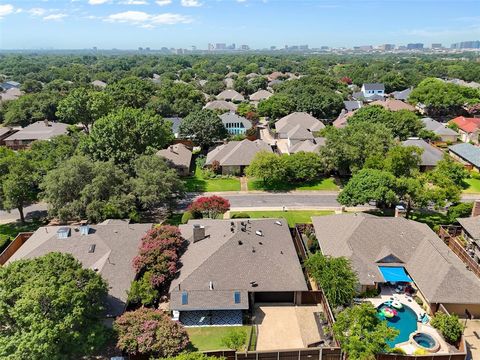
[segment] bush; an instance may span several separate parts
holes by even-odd
[[[128,293],[128,301],[133,303],[140,304],[147,306],[153,305],[159,297],[159,292],[152,285],[151,281],[152,273],[147,271],[141,278],[132,282],[130,290]]]
[[[222,345],[229,349],[236,350],[238,351],[243,349],[245,347],[247,336],[246,332],[243,330],[231,330],[228,334],[221,339],[221,341]]]
[[[421,298],[417,296],[416,295],[414,299],[415,301],[419,306],[423,306],[423,302]]]
[[[188,223],[189,220],[193,218],[193,216],[191,212],[189,211],[185,211],[182,216],[181,219],[181,223],[184,224]]]
[[[473,171],[470,172],[470,177],[477,180],[480,180],[480,173]]]
[[[178,355],[173,357],[163,358],[159,358],[156,360],[225,360],[225,358],[221,357],[210,357],[203,353],[199,352],[182,352],[182,353]]]
[[[226,213],[230,208],[230,204],[228,200],[224,198],[215,195],[208,197],[201,197],[192,202],[188,208],[188,211],[191,211],[193,213],[202,213],[203,217],[207,217],[212,219],[216,219],[220,215]]]
[[[310,252],[311,253],[315,253],[320,249],[318,241],[315,235],[316,234],[310,233],[311,234],[307,235],[307,247]]]
[[[460,323],[457,315],[448,315],[441,312],[437,312],[431,321],[431,325],[440,331],[440,332],[446,341],[451,344],[455,344],[459,340],[462,335],[463,329],[463,325]]]
[[[405,350],[404,350],[401,348],[396,347],[394,348],[390,351],[390,353],[399,354],[406,354]]]
[[[455,223],[457,222],[457,218],[468,217],[469,217],[472,211],[473,206],[473,202],[467,202],[463,203],[460,203],[449,207],[447,214],[448,218],[451,223]]]
[[[250,218],[250,215],[248,213],[242,212],[238,212],[240,213],[233,214],[231,217],[232,219],[243,218]]]

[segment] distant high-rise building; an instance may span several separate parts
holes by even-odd
[[[270,46],[270,50],[273,51],[274,51],[278,48],[275,46]]]
[[[138,47],[138,51],[143,51],[143,47]]]
[[[354,45],[353,50],[358,51],[370,51],[374,48],[373,47],[372,45],[363,45],[361,46],[355,46]]]
[[[240,48],[242,51],[246,51],[250,50],[250,49],[249,45],[241,45]]]
[[[321,48],[319,49],[324,50],[329,50],[329,46],[321,46]]]
[[[224,43],[216,43],[215,48],[215,50],[226,50],[226,44]]]
[[[300,45],[299,48],[299,50],[305,51],[309,49],[309,46],[307,45]]]
[[[97,47],[95,46],[91,49],[93,49],[93,51],[97,51]]]
[[[150,51],[150,47],[146,47],[145,50],[146,51]]]
[[[208,43],[208,51],[212,51],[216,49],[215,48],[214,44],[210,43]]]
[[[379,46],[379,49],[383,51],[391,51],[395,49],[395,45],[393,44],[383,44]]]
[[[411,43],[407,44],[407,49],[410,50],[422,50],[424,46],[424,44],[422,43]]]
[[[197,47],[193,45],[191,47],[192,51],[196,51],[197,49]]]
[[[440,43],[432,43],[431,46],[432,49],[442,49],[442,44]]]
[[[480,49],[480,41],[476,40],[478,41],[468,41],[457,43],[452,44],[451,47],[453,49]]]

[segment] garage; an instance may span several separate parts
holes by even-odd
[[[255,297],[255,303],[294,303],[294,292],[256,292],[254,293]]]

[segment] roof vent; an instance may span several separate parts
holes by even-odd
[[[256,233],[255,234],[259,236],[263,236],[263,234],[262,230],[258,230],[254,232]]]
[[[256,287],[259,285],[255,282],[257,281],[251,281],[250,284],[252,287]]]
[[[240,240],[238,240],[238,245],[243,245],[243,242]]]
[[[89,249],[88,253],[93,253],[95,252],[96,244],[91,244],[89,248]]]
[[[275,220],[275,224],[281,226],[282,226],[282,225],[281,221],[277,220],[276,222]]]
[[[64,239],[69,237],[70,235],[70,228],[68,227],[60,227],[57,231],[57,235],[59,239]]]
[[[200,225],[201,224],[194,224],[193,227],[193,241],[194,243],[204,239],[205,237],[205,227]]]
[[[209,290],[214,290],[213,282],[211,280],[209,283]]]

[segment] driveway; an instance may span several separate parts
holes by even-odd
[[[476,319],[474,320],[468,320],[466,328],[464,332],[464,336],[467,343],[467,347],[469,350],[470,359],[477,360],[475,359],[480,359],[480,319]]]

